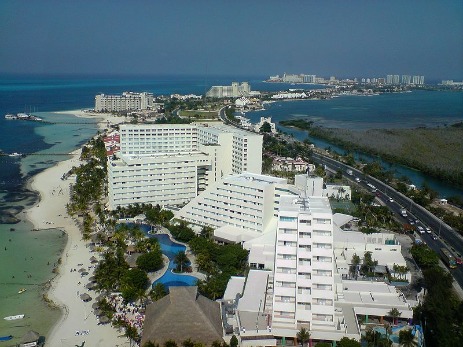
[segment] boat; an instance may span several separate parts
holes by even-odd
[[[15,117],[17,118],[7,118],[10,119],[29,120],[30,121],[43,121],[43,119],[39,117],[35,116],[31,114],[23,113],[18,113]]]
[[[23,314],[18,314],[20,315],[16,315],[4,317],[4,320],[16,320],[23,319],[25,315]]]
[[[11,119],[9,120],[13,119],[17,119],[17,116],[12,114],[6,114],[5,117],[5,119]]]
[[[21,294],[25,292],[26,290],[26,288],[21,288],[18,292],[18,294]]]
[[[17,152],[14,152],[8,155],[11,157],[18,157],[22,156],[22,154]]]
[[[0,336],[0,341],[8,341],[12,339],[13,337],[12,335],[8,335],[6,336]]]

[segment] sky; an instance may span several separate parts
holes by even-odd
[[[382,77],[388,74],[424,75],[428,79],[463,79],[463,1],[457,0],[319,1],[236,0],[232,1],[120,0],[0,0],[0,73],[51,74],[221,75],[234,76],[266,76],[287,73],[303,73],[326,77],[333,76],[345,78]]]

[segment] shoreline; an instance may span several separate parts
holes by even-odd
[[[99,325],[97,317],[93,314],[91,306],[93,302],[83,303],[79,295],[88,291],[85,287],[87,282],[85,277],[72,269],[86,267],[90,273],[93,268],[89,259],[93,255],[83,239],[76,220],[67,215],[66,206],[70,197],[69,186],[72,179],[61,180],[63,174],[67,172],[74,166],[78,166],[81,162],[79,158],[82,147],[70,153],[71,158],[61,161],[31,177],[27,182],[27,186],[39,194],[39,202],[25,210],[27,219],[33,224],[34,229],[43,229],[54,228],[62,230],[67,236],[67,240],[60,257],[61,262],[56,269],[56,275],[49,283],[49,288],[45,291],[43,300],[50,300],[51,304],[61,309],[61,317],[48,332],[40,332],[46,336],[46,346],[74,346],[83,342],[93,346],[128,346],[129,342],[125,337],[121,339],[117,330],[110,325]],[[99,131],[103,130],[109,122],[119,123],[123,120],[119,116],[117,120],[102,114],[87,114],[81,110],[53,112],[86,118],[98,117],[97,127]],[[88,332],[84,335],[79,333],[83,331]],[[96,296],[90,291],[90,296]]]

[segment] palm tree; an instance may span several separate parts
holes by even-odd
[[[184,267],[188,266],[189,260],[184,251],[182,251],[177,253],[174,259],[174,264],[175,262],[177,271],[182,272],[183,272]]]
[[[302,327],[299,332],[298,332],[296,336],[297,336],[297,340],[301,342],[303,347],[307,345],[306,344],[310,339],[311,334],[310,333],[306,328]]]
[[[360,263],[360,258],[355,252],[353,256],[352,255],[351,266],[351,271],[354,277],[357,279],[357,268]]]
[[[132,342],[134,341],[136,342],[139,338],[140,337],[136,328],[129,325],[128,324],[125,328],[125,332],[124,336],[128,338],[129,340],[130,346],[132,346]]]
[[[399,342],[400,346],[407,347],[416,347],[418,346],[418,342],[416,341],[414,336],[412,333],[412,329],[404,329],[399,332]]]
[[[152,289],[150,293],[150,298],[154,301],[156,301],[160,299],[168,294],[167,290],[164,284],[162,283],[157,283]]]
[[[393,318],[393,324],[396,325],[397,325],[397,318],[401,316],[401,312],[396,308],[392,308],[387,314]]]

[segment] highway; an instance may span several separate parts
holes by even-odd
[[[439,254],[440,248],[445,247],[452,251],[455,255],[459,256],[463,255],[463,238],[448,225],[428,211],[388,185],[370,176],[366,175],[361,171],[323,155],[314,153],[312,157],[315,162],[326,165],[330,169],[336,171],[341,169],[343,176],[356,183],[368,190],[373,191],[372,185],[378,198],[393,211],[397,219],[403,223],[410,223],[413,221],[415,227],[421,226],[425,231],[427,226],[431,231],[418,234],[421,240],[426,243],[429,247]],[[458,265],[456,269],[449,269],[458,284],[463,288],[463,265]],[[407,209],[407,216],[405,219],[401,214],[402,209]],[[352,175],[347,174],[347,170],[352,170]],[[356,182],[354,178],[359,178],[361,182]]]

